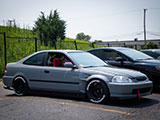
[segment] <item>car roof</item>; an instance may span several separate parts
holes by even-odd
[[[88,51],[99,50],[105,50],[103,49],[110,50],[123,50],[124,49],[125,50],[130,49],[132,48],[119,47],[107,47],[103,48],[97,48],[88,50]]]
[[[59,52],[63,53],[74,52],[84,52],[86,51],[76,50],[41,50],[43,51],[39,51],[35,53],[48,52]]]
[[[57,52],[67,54],[70,52],[78,52],[76,53],[80,52],[84,52],[86,51],[74,50],[43,50],[36,52],[18,61],[19,62],[23,62],[32,56],[33,56],[39,53],[48,52]]]

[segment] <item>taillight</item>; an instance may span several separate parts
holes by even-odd
[[[5,74],[7,72],[7,68],[5,66]]]

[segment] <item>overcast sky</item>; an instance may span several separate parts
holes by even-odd
[[[92,40],[101,40],[105,41],[112,40],[133,40],[134,38],[143,39],[143,21],[144,9],[147,9],[146,15],[146,19],[147,39],[156,39],[160,38],[160,0],[0,0],[0,25],[4,25],[4,21],[15,19],[18,24],[22,25],[30,26],[34,26],[34,22],[38,17],[40,15],[40,11],[44,11],[47,16],[51,10],[57,9],[60,15],[61,19],[65,20],[67,25],[66,28],[66,36],[71,38],[75,38],[77,33],[83,32],[88,35],[92,36]]]

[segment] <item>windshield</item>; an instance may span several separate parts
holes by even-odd
[[[119,49],[119,51],[129,57],[134,60],[142,60],[153,59],[153,58],[139,51],[132,49]]]
[[[87,52],[69,52],[69,54],[72,58],[72,59],[78,63],[81,67],[92,67],[105,66],[109,66],[107,64],[95,56]]]
[[[160,50],[156,50],[155,52],[159,54],[160,54]]]

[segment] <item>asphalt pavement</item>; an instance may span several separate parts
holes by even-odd
[[[3,89],[3,85],[1,81],[0,84],[0,120],[160,120],[160,91],[158,88],[152,95],[145,97],[141,98],[140,102],[136,99],[122,100],[114,99],[109,102],[111,103],[101,104],[95,104],[88,101],[85,97],[80,95],[59,93],[47,92],[40,92],[34,91],[28,95],[26,96],[22,96],[20,97],[15,95],[13,91],[11,91]]]

